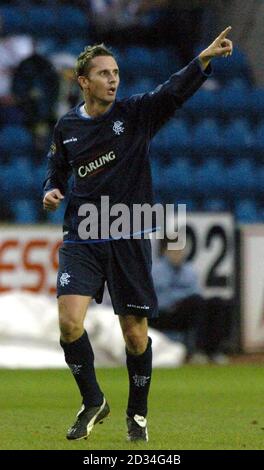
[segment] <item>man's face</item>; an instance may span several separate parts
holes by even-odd
[[[91,99],[101,101],[101,103],[110,104],[115,100],[116,96],[117,89],[120,81],[119,76],[119,71],[118,66],[114,58],[110,56],[99,56],[92,59],[91,63],[91,67],[88,75],[81,83],[85,94],[87,94]]]

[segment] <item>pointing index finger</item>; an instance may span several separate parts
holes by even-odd
[[[224,39],[228,34],[231,30],[233,28],[230,26],[228,27],[223,31],[220,33],[219,37],[220,39]]]

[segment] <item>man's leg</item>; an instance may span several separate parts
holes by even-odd
[[[126,346],[126,358],[129,380],[129,393],[127,411],[128,440],[148,440],[147,428],[146,425],[147,403],[152,371],[152,355],[151,340],[148,336],[148,329],[147,318],[130,315],[118,316]]]
[[[59,312],[59,322],[61,334],[61,338],[60,343],[64,351],[66,362],[71,370],[78,386],[82,397],[83,405],[77,416],[77,422],[68,430],[67,439],[79,439],[86,438],[92,430],[94,424],[104,418],[109,412],[109,408],[105,400],[102,392],[97,382],[94,367],[94,354],[86,331],[83,324],[87,309],[92,297],[75,295],[63,295],[58,298]]]

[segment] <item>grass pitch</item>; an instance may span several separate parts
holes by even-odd
[[[111,416],[101,425],[96,425],[88,440],[70,442],[65,439],[66,430],[72,424],[80,404],[76,387],[69,371],[65,370],[0,370],[0,406],[1,410],[0,431],[0,449],[59,450],[75,449],[84,450],[136,449],[173,450],[199,449],[209,450],[238,449],[264,449],[264,374],[262,366],[250,365],[231,365],[227,366],[187,366],[176,369],[154,369],[149,404],[149,443],[126,443],[125,413],[127,396],[127,373],[125,368],[101,369],[97,370],[97,376],[111,407]]]

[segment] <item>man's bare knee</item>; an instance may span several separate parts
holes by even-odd
[[[61,318],[59,323],[62,341],[67,342],[72,342],[76,340],[82,335],[84,330],[83,325],[82,323],[73,321],[69,319],[65,319]]]
[[[133,331],[127,331],[124,335],[124,339],[128,350],[131,354],[138,355],[143,354],[146,349],[148,340],[148,338],[145,334],[141,334],[132,330]]]
[[[72,342],[76,340],[83,334],[84,330],[83,324],[87,308],[89,304],[90,300],[88,297],[72,296],[62,296],[58,298],[59,316],[59,324],[61,335],[62,341],[67,342]]]
[[[122,330],[124,339],[128,350],[131,354],[138,355],[143,354],[146,349],[148,341],[148,329],[147,322],[146,318],[141,318],[133,316],[124,316],[126,317],[119,316],[120,323]]]

